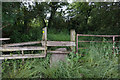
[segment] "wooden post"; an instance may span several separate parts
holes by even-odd
[[[70,32],[70,36],[72,37],[70,37],[72,42],[75,42],[75,36],[76,34],[75,30],[72,29]],[[71,46],[72,53],[73,52],[75,52],[75,46]]]
[[[114,55],[115,47],[115,43],[114,45],[115,41],[115,36],[113,36],[113,53]]]
[[[44,29],[43,27],[43,32],[42,41],[43,41],[45,42],[41,44],[45,47],[45,48],[44,52],[46,57],[47,52],[47,27],[45,27]]]

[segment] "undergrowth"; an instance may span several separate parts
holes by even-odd
[[[23,65],[21,60],[8,60],[4,61],[2,67],[3,65],[3,78],[119,78],[118,65],[120,68],[120,64],[118,64],[118,52],[117,55],[113,54],[111,48],[111,44],[105,43],[101,43],[103,44],[91,44],[88,50],[85,51],[86,55],[84,56],[80,55],[83,53],[75,53],[77,54],[71,53],[69,54],[67,58],[66,56],[66,61],[64,62],[59,62],[58,61],[57,66],[50,67],[50,54],[48,54],[46,58],[41,59],[29,59],[25,60],[24,64]]]

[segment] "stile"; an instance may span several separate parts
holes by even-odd
[[[51,53],[55,54],[53,53],[58,54],[56,53],[63,54],[67,54],[71,52],[69,51],[47,51],[47,53]]]
[[[75,42],[69,41],[47,41],[47,46],[75,46]]]

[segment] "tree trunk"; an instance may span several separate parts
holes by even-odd
[[[51,6],[50,5],[51,9],[51,13],[48,24],[48,28],[53,27],[53,22],[56,11],[58,7],[54,5],[58,4],[56,3],[53,4],[53,2]]]

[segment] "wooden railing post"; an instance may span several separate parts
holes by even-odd
[[[44,29],[43,27],[43,32],[42,41],[45,41],[41,44],[45,47],[44,53],[46,57],[47,51],[47,27],[45,27]]]
[[[72,37],[70,37],[72,42],[75,42],[75,37],[76,33],[74,29],[73,28],[70,32],[70,36]],[[75,52],[75,46],[71,46],[72,53],[73,52]]]
[[[113,55],[115,51],[115,36],[113,36]]]

